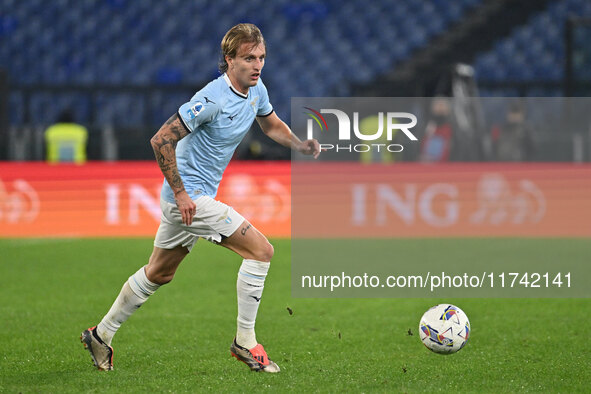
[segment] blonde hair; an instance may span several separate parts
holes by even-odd
[[[253,47],[262,43],[266,48],[266,44],[262,34],[258,27],[253,24],[247,23],[241,23],[233,27],[226,33],[221,42],[221,57],[218,66],[221,73],[225,73],[228,69],[228,64],[226,60],[226,56],[233,58],[235,57],[240,46],[244,43],[252,43]]]

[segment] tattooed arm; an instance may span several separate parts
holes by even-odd
[[[154,151],[156,159],[163,174],[174,193],[175,199],[182,216],[183,224],[190,225],[196,209],[195,205],[186,191],[183,183],[178,171],[175,150],[178,142],[189,133],[182,123],[177,114],[173,114],[168,120],[157,132],[150,141]]]

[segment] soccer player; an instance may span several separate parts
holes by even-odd
[[[89,351],[96,367],[101,370],[113,370],[113,350],[111,342],[120,325],[162,285],[171,281],[180,263],[201,237],[232,250],[243,258],[238,274],[237,285],[238,313],[236,335],[230,347],[232,355],[245,363],[254,371],[280,372],[278,365],[269,359],[262,345],[257,342],[254,327],[266,277],[274,251],[266,237],[231,207],[215,199],[218,187],[225,169],[238,145],[250,128],[255,118],[267,136],[284,146],[317,158],[320,152],[319,143],[313,139],[301,141],[274,112],[265,86],[260,78],[266,55],[266,45],[260,30],[253,24],[238,24],[228,31],[221,42],[222,58],[219,66],[222,74],[199,91],[172,116],[158,131],[151,140],[157,161],[165,178],[161,194],[161,222],[155,238],[153,251],[148,264],[129,277],[111,308],[98,325],[83,331],[81,341]]]

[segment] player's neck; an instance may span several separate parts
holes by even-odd
[[[231,73],[227,72],[226,74],[228,77],[232,86],[234,89],[235,90],[245,95],[248,95],[249,89],[249,87],[243,88],[240,85],[237,80]]]

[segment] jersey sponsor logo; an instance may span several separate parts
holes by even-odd
[[[204,106],[201,102],[197,102],[187,110],[187,114],[191,120],[198,116],[198,115],[202,110]]]
[[[206,102],[206,104],[209,103],[215,104],[215,102],[214,102],[207,97],[205,95],[204,98]]]
[[[231,115],[227,117],[230,119],[230,121],[234,121],[233,120],[237,115],[236,113],[235,115]]]

